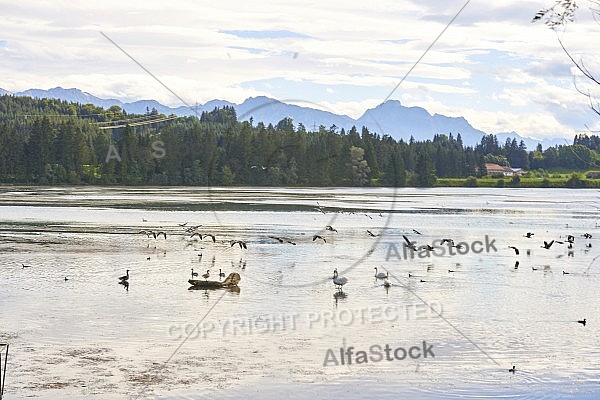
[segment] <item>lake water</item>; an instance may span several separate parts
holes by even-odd
[[[339,397],[347,399],[380,398],[598,398],[600,394],[600,288],[599,192],[595,190],[448,188],[427,189],[271,188],[42,188],[0,187],[0,341],[10,345],[4,398],[161,399],[235,398],[312,399]],[[446,237],[470,246],[467,254],[460,254],[436,256],[423,251],[404,260],[403,234],[421,246]],[[219,280],[219,272],[240,274],[239,290],[189,290],[192,268],[201,275],[210,269],[210,280]],[[357,365],[357,353],[388,344],[392,360],[373,358]],[[199,224],[198,232],[215,234],[217,240],[192,238],[185,228]],[[340,294],[331,280],[334,268],[349,280]],[[389,273],[390,288],[374,278],[375,268]],[[340,348],[353,350],[352,364],[341,364]],[[165,231],[168,238],[147,238],[140,230]],[[117,284],[126,269],[130,270],[129,287]],[[245,240],[247,249],[229,245],[231,240]],[[470,244],[481,241],[483,250],[476,254]],[[281,243],[268,236],[285,238],[297,244]],[[542,243],[562,240],[545,250]],[[423,341],[432,351],[424,358]],[[576,238],[569,250],[567,234]],[[317,233],[327,241],[312,238]],[[576,323],[586,317],[587,325]]]

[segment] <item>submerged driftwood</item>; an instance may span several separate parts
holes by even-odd
[[[188,281],[194,288],[209,289],[230,288],[237,287],[237,285],[241,279],[240,275],[237,273],[231,273],[223,282],[192,279],[188,280]]]

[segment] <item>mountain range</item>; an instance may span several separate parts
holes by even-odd
[[[216,107],[231,106],[235,108],[239,120],[253,119],[253,121],[276,124],[284,118],[291,117],[296,127],[300,122],[310,131],[322,125],[328,129],[334,125],[339,129],[344,128],[347,132],[354,124],[360,132],[361,127],[365,126],[372,132],[387,134],[395,139],[409,140],[411,136],[418,141],[430,139],[436,134],[447,134],[451,133],[455,136],[460,133],[464,144],[473,146],[481,141],[482,136],[490,133],[475,129],[464,117],[451,117],[439,114],[430,114],[426,109],[419,107],[406,107],[396,100],[390,100],[366,111],[362,116],[357,119],[310,107],[280,101],[262,96],[247,99],[239,105],[223,100],[212,100],[206,103],[192,106],[169,107],[154,100],[142,100],[131,102],[124,102],[118,99],[103,99],[75,88],[66,89],[57,87],[49,90],[33,89],[13,93],[0,88],[0,95],[7,94],[37,98],[47,98],[58,99],[81,104],[91,104],[105,108],[117,105],[128,113],[143,114],[154,108],[161,114],[169,115],[173,114],[181,116],[199,115],[204,111],[211,111]],[[545,148],[559,144],[572,144],[564,138],[558,138],[539,140],[521,136],[514,132],[495,133],[501,146],[508,138],[515,138],[519,143],[522,139],[529,150],[534,149],[539,142]]]

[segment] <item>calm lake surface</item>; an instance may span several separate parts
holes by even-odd
[[[261,398],[273,399],[368,398],[482,398],[583,399],[600,397],[600,236],[600,192],[595,190],[450,188],[423,189],[279,188],[42,188],[0,187],[0,343],[10,343],[4,398],[158,399]],[[240,274],[239,290],[189,290],[192,267],[200,276],[210,269],[210,280],[221,280],[219,272]],[[444,255],[406,252],[403,234],[421,246],[446,237],[469,246],[468,252],[444,247]],[[357,365],[357,352],[389,344],[392,361],[375,359]],[[419,346],[419,358],[394,359],[394,349]],[[184,229],[199,224],[198,232],[215,234],[217,240],[193,238]],[[335,267],[348,281],[340,294],[331,279]],[[341,364],[340,349],[353,349],[352,364]],[[390,288],[374,277],[375,269],[389,273]],[[146,237],[140,230],[165,231],[167,238]],[[247,249],[229,245],[231,240],[245,240]],[[129,287],[117,282],[130,269]],[[476,254],[470,244],[480,240],[483,250]],[[423,341],[435,356],[424,358]],[[295,243],[280,242],[268,236],[282,237]],[[569,249],[567,234],[576,238]],[[556,240],[548,250],[541,245]]]

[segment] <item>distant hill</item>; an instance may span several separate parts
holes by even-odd
[[[262,96],[246,99],[241,105],[222,100],[212,100],[204,104],[193,105],[191,110],[188,106],[172,107],[166,106],[154,100],[142,100],[126,103],[116,99],[103,99],[75,88],[66,89],[57,87],[49,90],[31,89],[22,92],[12,93],[17,96],[27,96],[37,98],[53,98],[83,104],[91,104],[105,108],[117,105],[129,113],[142,114],[154,108],[161,114],[187,116],[213,110],[215,107],[232,106],[236,109],[239,120],[247,120],[251,118],[256,122],[262,121],[266,124],[275,124],[287,117],[292,118],[296,127],[300,122],[310,131],[322,125],[329,129],[333,124],[339,129],[349,130],[354,124],[359,130],[365,125],[372,132],[387,134],[396,139],[408,141],[412,135],[415,140],[429,140],[436,134],[447,134],[452,133],[455,137],[459,132],[465,145],[474,145],[480,142],[482,136],[490,134],[475,128],[463,117],[451,117],[439,114],[431,114],[422,107],[406,107],[396,100],[390,100],[366,111],[361,117],[356,120],[346,115],[340,115],[310,107],[287,103]],[[530,151],[540,142],[544,148],[558,144],[572,144],[572,141],[558,138],[539,140],[520,136],[515,132],[496,133],[499,143],[503,144],[507,137],[523,140]],[[0,88],[0,95],[11,93]]]

